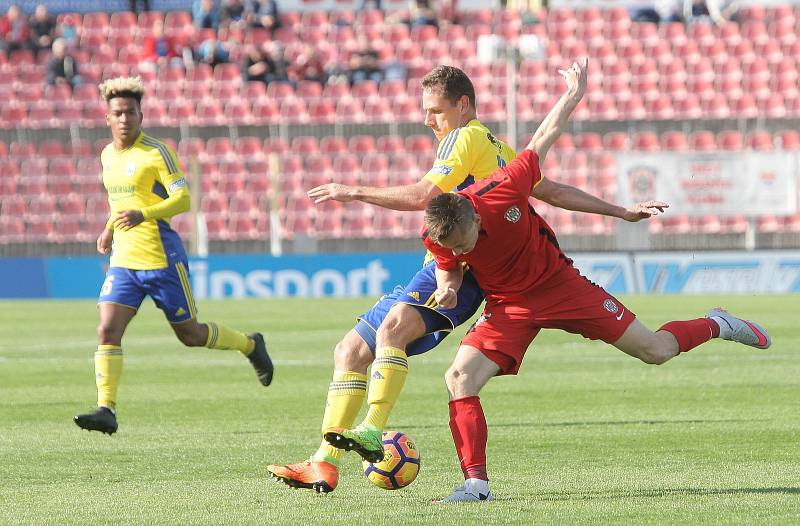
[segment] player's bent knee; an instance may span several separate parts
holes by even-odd
[[[334,362],[336,370],[352,371],[361,372],[366,370],[372,362],[374,357],[368,345],[359,337],[355,338],[345,338],[337,343],[334,350]]]
[[[122,335],[120,330],[111,325],[101,324],[97,328],[97,336],[99,344],[107,344],[112,345],[119,344]]]

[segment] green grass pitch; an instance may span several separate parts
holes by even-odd
[[[77,429],[71,417],[94,406],[93,361],[96,315],[92,301],[0,302],[0,524],[209,524],[458,524],[800,524],[800,434],[797,296],[663,297],[631,296],[623,299],[651,329],[668,320],[698,317],[717,304],[762,322],[775,341],[770,351],[759,351],[717,340],[661,366],[647,366],[606,345],[555,331],[544,331],[529,351],[519,376],[493,379],[481,395],[489,424],[489,471],[497,501],[490,504],[443,506],[431,504],[462,481],[449,432],[447,397],[442,377],[455,352],[462,328],[437,350],[410,360],[410,374],[389,426],[410,434],[422,452],[421,476],[409,487],[392,493],[368,485],[355,454],[346,456],[338,489],[326,497],[276,484],[266,477],[266,464],[304,460],[318,447],[320,420],[331,371],[333,345],[372,299],[200,301],[201,320],[213,320],[246,331],[263,330],[277,368],[272,387],[260,387],[248,362],[236,353],[182,348],[157,310],[148,302],[132,324],[124,341],[125,363],[119,402],[120,431],[112,437]]]

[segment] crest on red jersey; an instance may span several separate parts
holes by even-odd
[[[504,215],[504,218],[508,221],[513,222],[511,223],[516,223],[521,217],[520,209],[516,205],[509,208]]]

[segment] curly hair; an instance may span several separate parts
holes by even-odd
[[[99,90],[102,97],[107,102],[114,98],[120,97],[127,98],[134,98],[140,105],[145,89],[141,77],[118,77],[106,80],[99,85]]]
[[[426,207],[424,220],[427,230],[428,237],[436,243],[440,243],[452,235],[456,228],[464,229],[474,218],[476,212],[468,199],[456,193],[443,193],[431,199]]]
[[[430,90],[435,89],[441,89],[444,97],[454,104],[464,95],[468,97],[470,105],[476,109],[476,98],[474,86],[468,76],[461,69],[451,66],[442,65],[435,68],[423,77],[421,84],[422,88]]]

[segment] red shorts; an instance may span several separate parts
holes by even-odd
[[[589,339],[598,339],[610,343],[616,342],[635,319],[635,315],[618,300],[603,289],[579,274],[578,270],[570,267],[551,278],[545,286],[520,297],[500,300],[487,299],[487,305],[482,315],[468,331],[461,343],[478,349],[501,368],[501,374],[516,374],[528,347],[542,328],[554,328],[581,335]]]

